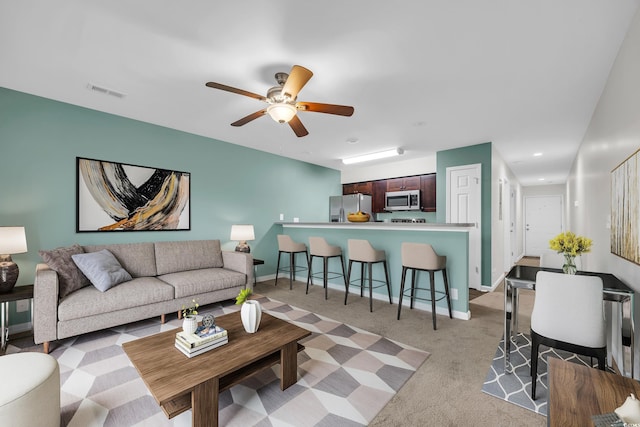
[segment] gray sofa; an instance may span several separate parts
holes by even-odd
[[[189,305],[194,299],[201,305],[235,298],[240,289],[253,287],[253,260],[250,254],[226,251],[221,251],[220,240],[199,240],[191,241],[118,244],[81,246],[84,253],[95,252],[105,249],[112,253],[123,268],[131,275],[132,279],[119,284],[103,292],[88,284],[60,298],[58,273],[43,262],[37,265],[34,286],[34,340],[36,344],[44,343],[44,352],[49,353],[49,343],[56,340],[149,318],[155,316],[162,316],[163,323],[165,313],[177,313],[185,305]]]

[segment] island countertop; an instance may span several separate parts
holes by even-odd
[[[381,222],[275,222],[284,228],[313,228],[336,229],[382,230],[403,231],[442,231],[465,232],[470,228],[476,225],[472,223],[403,223]]]

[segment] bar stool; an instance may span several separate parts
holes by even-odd
[[[275,284],[277,287],[278,273],[281,271],[289,273],[290,289],[291,291],[295,275],[299,271],[303,271],[309,268],[309,262],[307,246],[303,243],[294,242],[289,235],[277,235],[277,238],[279,250],[278,257]],[[301,267],[296,269],[295,260],[295,254],[304,253],[307,264],[307,268]],[[280,268],[280,258],[283,253],[288,253],[290,258],[289,266],[287,267]]]
[[[385,250],[377,250],[372,247],[369,241],[356,239],[348,239],[349,260],[345,298],[345,306],[347,303],[347,299],[349,292],[349,286],[351,283],[351,278],[352,263],[357,262],[361,263],[360,287],[360,295],[363,296],[365,278],[368,277],[369,287],[369,294],[370,312],[372,312],[372,298],[373,282],[385,283],[388,291],[390,304],[392,304],[391,290]],[[383,263],[385,275],[385,281],[372,279],[372,266],[376,263]],[[367,266],[367,274],[365,274],[365,263]],[[376,288],[384,285],[380,284]]]
[[[310,250],[309,263],[309,270],[307,282],[306,292],[308,295],[309,289],[309,284],[313,284],[312,279],[315,275],[312,273],[313,259],[315,257],[319,257],[323,258],[323,270],[322,275],[325,294],[325,301],[328,296],[328,280],[342,276],[346,287],[347,285],[344,265],[344,261],[341,247],[329,245],[323,237],[309,237],[309,246]],[[339,256],[342,273],[328,271],[328,259]],[[333,277],[328,277],[330,273]]]
[[[402,301],[404,294],[405,279],[407,270],[412,269],[410,296],[411,300],[409,308],[413,309],[415,299],[427,301],[431,301],[432,305],[432,309],[433,329],[436,330],[436,302],[446,297],[450,319],[452,317],[452,313],[447,274],[446,267],[446,257],[438,255],[430,244],[416,243],[410,243],[406,242],[401,245],[402,265],[402,275],[399,299],[399,303],[397,319],[399,320],[402,306]],[[416,270],[428,271],[430,279],[430,288],[423,288],[416,286]],[[439,291],[435,289],[435,280],[434,276],[436,271],[442,271],[444,286],[444,291]],[[430,298],[418,297],[416,294],[418,290],[426,290],[430,291]],[[443,295],[436,299],[436,294]]]

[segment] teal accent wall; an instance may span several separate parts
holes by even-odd
[[[6,89],[0,87],[0,128],[2,200],[0,204],[0,226],[26,226],[28,253],[12,255],[20,270],[18,285],[33,283],[36,264],[42,261],[37,251],[73,244],[117,243],[209,239],[220,239],[224,249],[232,251],[237,243],[229,241],[230,225],[238,223],[254,223],[256,240],[249,243],[254,256],[266,260],[260,274],[275,273],[277,246],[273,224],[283,212],[287,221],[297,216],[302,221],[326,221],[328,213],[328,196],[341,193],[340,171],[334,170],[207,138]],[[191,231],[76,233],[76,157],[82,157],[191,172]],[[11,307],[11,324],[28,321],[28,313],[16,313]]]
[[[491,286],[491,187],[492,157],[492,144],[490,142],[454,149],[441,151],[437,153],[437,222],[446,222],[446,168],[471,164],[481,164],[481,189],[482,193],[481,210],[481,235],[482,265],[481,280],[483,286]]]

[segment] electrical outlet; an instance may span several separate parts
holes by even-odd
[[[29,300],[18,300],[16,303],[16,311],[17,313],[21,312],[25,312],[29,310]]]
[[[458,289],[452,288],[451,291],[451,299],[454,300],[458,300]]]

